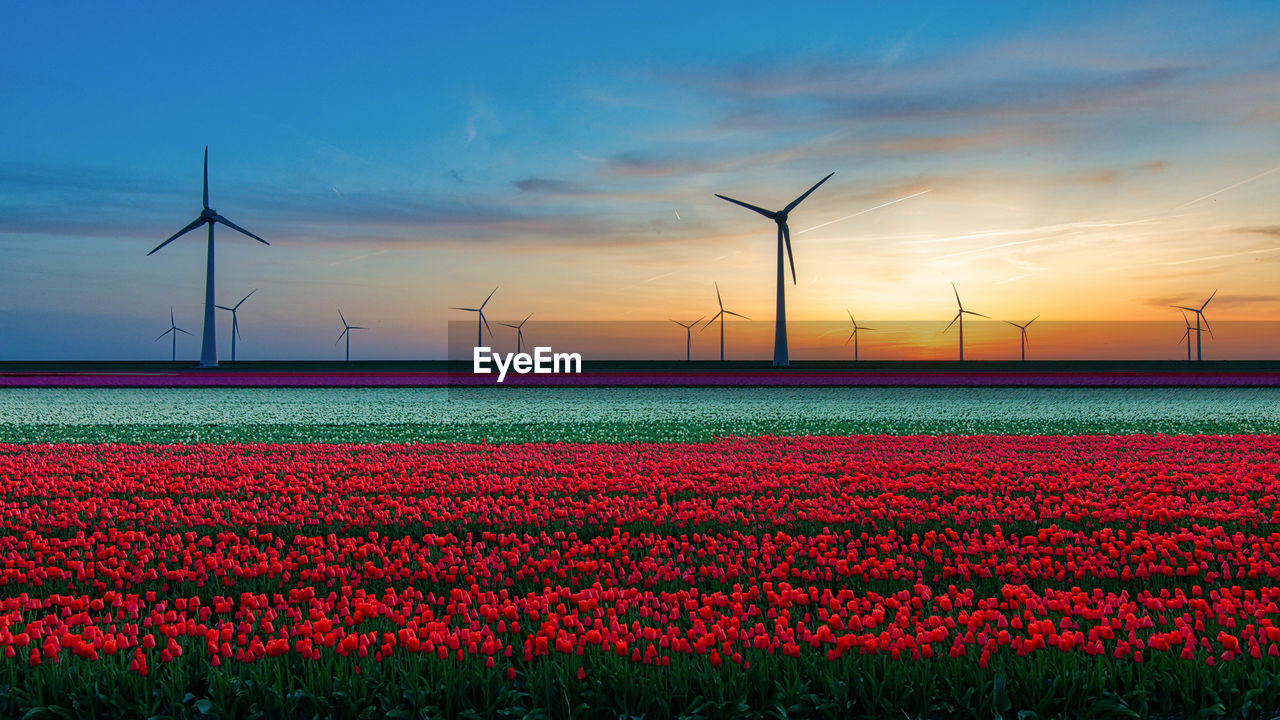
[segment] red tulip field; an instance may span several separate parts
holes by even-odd
[[[690,443],[73,445],[0,445],[4,532],[0,537],[0,704],[6,717],[894,717],[1272,716],[1280,702],[1280,436],[951,436],[737,437]]]

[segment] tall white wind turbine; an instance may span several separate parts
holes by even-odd
[[[1038,319],[1039,315],[1038,315],[1031,320],[1020,325],[1011,321],[1003,321],[1019,329],[1021,334],[1020,336],[1021,340],[1020,344],[1021,348],[1021,360],[1026,361],[1026,347],[1028,343],[1028,337],[1027,330],[1028,326]]]
[[[171,360],[176,362],[176,339],[178,333],[183,333],[189,335],[193,335],[182,328],[177,327],[174,318],[173,309],[171,306],[171,323],[170,328],[156,338],[155,341],[158,341],[166,335],[172,335],[172,349]]]
[[[217,359],[215,329],[215,284],[214,225],[219,223],[258,241],[265,245],[270,245],[267,241],[237,225],[220,215],[209,206],[208,165],[208,149],[206,145],[204,162],[203,208],[198,218],[190,223],[151,251],[147,255],[151,255],[183,235],[207,223],[208,229],[204,315],[200,367],[216,367]]]
[[[686,329],[686,361],[691,361],[691,330],[693,326],[702,321],[703,317],[686,324],[673,319],[672,322]]]
[[[500,323],[505,326],[516,330],[517,347],[516,351],[518,355],[521,351],[523,340],[523,326],[531,317],[533,313],[530,313],[527,317],[518,324]]]
[[[953,325],[959,322],[959,360],[964,361],[964,351],[963,316],[967,314],[990,319],[988,316],[964,309],[958,294],[958,291],[952,282],[953,290],[957,302],[958,310],[956,315],[944,330],[944,334]]]
[[[863,326],[859,326],[848,309],[846,310],[852,325],[852,331],[846,342],[847,345],[852,340],[854,354],[853,358],[856,363],[859,359],[858,334],[861,331],[875,331],[875,328]]]
[[[356,330],[368,329],[367,327],[359,326],[352,326],[347,323],[339,308],[340,320],[344,326],[344,330],[338,337],[334,344],[336,344],[346,338],[346,349],[345,360],[349,362],[350,358],[350,347],[351,331]]]
[[[240,335],[238,323],[238,308],[253,294],[258,290],[256,288],[231,307],[218,305],[217,308],[232,313],[231,346],[231,359],[234,363],[236,359],[237,340]]]
[[[725,310],[717,282],[715,285],[719,309],[718,313],[708,320],[703,326],[700,332],[718,319],[720,320],[720,360],[722,363],[725,359],[724,346],[724,319],[726,315],[730,315],[749,320],[747,316],[731,311]]]
[[[477,342],[475,347],[481,347],[483,344],[482,337],[483,339],[482,330],[488,330],[492,338],[492,333],[484,313],[484,308],[495,293],[498,288],[496,286],[485,300],[478,308],[452,307],[448,309],[472,312],[478,313],[477,328]]]
[[[1219,290],[1215,289],[1209,297],[1199,308],[1183,306],[1172,306],[1178,309],[1193,312],[1196,316],[1195,334],[1196,340],[1196,361],[1202,360],[1202,345],[1201,322],[1203,321],[1205,330],[1207,328],[1212,338],[1213,332],[1204,314],[1204,310]]]
[[[835,173],[833,171],[780,211],[772,211],[716,193],[719,198],[746,208],[775,221],[778,229],[777,240],[777,290],[774,357],[772,365],[776,367],[789,367],[786,329],[783,254],[784,246],[790,267],[794,285],[796,278],[790,238],[790,231],[787,223],[790,213],[806,198]]]

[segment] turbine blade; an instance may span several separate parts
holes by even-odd
[[[718,282],[716,282],[715,285],[717,297],[718,304],[721,310],[723,310],[723,305],[720,292],[718,288]]]
[[[944,333],[948,331],[950,327],[954,325],[961,317],[961,313],[958,312],[956,316],[953,319],[942,332]]]
[[[479,309],[482,310],[487,304],[487,303],[496,292],[497,288],[496,286],[495,288],[481,305]]]
[[[990,319],[988,316],[978,313],[971,311],[966,310],[962,310],[963,313],[985,318]]]
[[[237,308],[242,304],[252,295],[257,292],[257,288],[256,288],[248,294],[238,303],[234,306]]]
[[[233,318],[233,332],[237,338],[242,338],[241,332],[238,325],[238,320]]]
[[[1200,308],[1201,311],[1203,311],[1214,297],[1218,291],[1216,288],[1211,295],[1204,303]]]
[[[1011,321],[1001,321],[1004,322],[1020,329],[1023,327]]]
[[[205,222],[203,218],[198,218],[189,224],[166,240],[147,254],[148,257],[183,235],[199,227]]]
[[[773,220],[776,216],[776,213],[757,206],[734,199],[717,193],[716,196],[724,200],[754,211]]]
[[[873,331],[877,330],[876,328],[861,326],[857,328],[860,331]]]
[[[519,323],[521,327],[531,318],[534,313],[531,312],[524,320]]]
[[[846,340],[845,344],[848,344],[852,341],[856,334],[856,330],[850,333],[850,334]]]
[[[515,329],[519,329],[519,326],[517,325],[512,324],[508,323],[500,323],[500,325]]]
[[[724,313],[728,315],[732,315],[743,319],[750,320],[747,316],[739,314],[735,312],[725,310]]]
[[[175,322],[173,309],[171,306],[171,327],[172,327],[176,326],[176,322]]]
[[[234,308],[220,305],[215,305],[216,308],[221,309],[228,311],[235,312]]]
[[[484,315],[482,311],[478,311],[480,319],[489,333],[492,338],[493,334],[488,322]]]
[[[338,310],[339,314],[344,327],[348,327],[348,325],[345,320],[345,318],[341,312],[339,308]]]
[[[800,196],[790,203],[782,212],[784,213],[788,213],[801,203],[806,198],[820,186],[828,180],[834,173],[833,171]]]
[[[962,304],[958,295],[958,291],[952,282],[953,291],[959,308],[963,309]]]
[[[480,309],[476,308],[451,307],[450,307],[449,309],[464,311],[480,312]]]
[[[171,332],[173,332],[173,328],[171,326],[171,328],[167,330],[155,338],[155,342],[161,339],[167,335]]]
[[[173,329],[184,334],[192,335],[193,334],[183,329],[174,327],[176,328]]]
[[[349,330],[354,329],[369,329],[368,327],[362,326],[351,326],[347,329]]]
[[[712,324],[713,324],[715,320],[719,318],[726,313],[722,310],[710,318],[703,326],[698,332],[706,331],[704,330]]]
[[[788,225],[785,222],[780,225],[780,231],[784,237],[788,260],[793,278],[793,284],[797,284],[796,274],[792,252]]]
[[[344,329],[342,333],[338,336],[337,340],[335,340],[335,345],[343,339],[343,337],[347,335],[348,331],[348,329],[344,327]]]
[[[208,146],[206,146],[204,154],[203,196],[203,206],[205,209],[209,209],[208,166]]]
[[[856,321],[853,317],[850,310],[847,309],[846,311],[849,318],[851,322],[856,328]]]
[[[1032,319],[1033,320],[1028,321],[1024,327],[1024,329],[1035,321],[1040,316],[1039,314]]]
[[[1200,311],[1195,308],[1184,306],[1170,306],[1176,309],[1185,310],[1196,313]]]
[[[1208,320],[1206,316],[1201,313],[1201,318],[1204,322],[1206,328],[1209,332],[1212,338],[1214,334]]]
[[[265,245],[270,245],[267,241],[256,235],[233,223],[221,215],[214,215],[214,221],[219,222],[234,230],[239,232],[260,242]]]

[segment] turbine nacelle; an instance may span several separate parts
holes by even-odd
[[[208,207],[204,207],[201,212],[199,218],[201,221],[208,222],[215,222],[218,216],[216,210]]]

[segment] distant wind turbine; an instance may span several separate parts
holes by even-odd
[[[1024,324],[1020,325],[1011,321],[1003,321],[1006,323],[1020,329],[1021,337],[1021,360],[1025,362],[1026,358],[1025,350],[1028,343],[1027,327],[1035,321],[1040,316],[1038,315]]]
[[[238,302],[230,307],[218,305],[216,308],[231,312],[233,320],[231,334],[231,359],[234,363],[236,359],[236,353],[237,339],[240,335],[238,324],[238,317],[237,313],[238,309],[252,294],[256,293],[256,288]]]
[[[715,194],[720,198],[753,211],[775,221],[778,227],[777,256],[777,290],[774,357],[772,365],[776,367],[789,367],[786,328],[783,260],[784,245],[795,285],[796,277],[790,239],[790,231],[787,223],[790,213],[806,198],[835,173],[830,173],[780,211],[772,211],[722,195]]]
[[[492,332],[483,311],[488,302],[496,292],[498,288],[496,287],[481,305],[477,308],[452,307],[448,309],[472,312],[478,313],[477,330],[477,343],[475,347],[482,347],[482,330],[488,330],[492,338]]]
[[[686,361],[691,361],[691,330],[693,326],[702,321],[703,317],[699,319],[689,323],[682,323],[673,319],[672,322],[686,329]]]
[[[517,347],[516,351],[518,355],[521,352],[523,337],[522,327],[530,319],[533,313],[530,313],[525,319],[518,324],[502,323],[505,326],[516,330]]]
[[[1192,327],[1184,311],[1182,314],[1184,320],[1185,328],[1184,335],[1179,340],[1179,344],[1185,339],[1187,348],[1187,360],[1190,361],[1192,359],[1191,354],[1191,338],[1190,336]]]
[[[858,335],[859,331],[866,330],[875,331],[876,329],[871,327],[859,326],[849,310],[847,308],[847,312],[852,325],[852,331],[849,337],[846,341],[847,344],[852,341],[854,353],[854,360],[856,363],[859,359],[858,340]]]
[[[351,330],[369,329],[367,327],[359,326],[352,326],[347,323],[339,308],[339,313],[344,329],[335,341],[335,345],[346,337],[346,355],[345,359],[349,362],[350,358],[350,346]]]
[[[1172,306],[1178,309],[1188,311],[1195,313],[1197,319],[1195,328],[1196,334],[1196,361],[1202,360],[1202,348],[1201,321],[1203,320],[1205,328],[1209,330],[1211,337],[1213,336],[1212,330],[1203,312],[1209,303],[1216,295],[1217,290],[1216,288],[1206,301],[1198,308],[1183,306]]]
[[[172,351],[171,360],[176,362],[176,338],[178,333],[183,333],[189,335],[193,335],[187,331],[176,326],[174,319],[173,309],[171,306],[171,327],[154,340],[158,341],[166,335],[172,334]]]
[[[730,315],[749,320],[746,316],[735,312],[729,311],[724,308],[717,282],[716,287],[717,300],[719,307],[719,312],[707,321],[700,332],[718,319],[720,320],[720,360],[722,363],[725,359],[724,348],[724,316]]]
[[[204,162],[203,208],[198,218],[190,223],[151,251],[147,255],[151,255],[183,235],[205,224],[208,224],[208,231],[203,332],[200,367],[216,367],[217,359],[215,329],[215,273],[214,250],[214,224],[219,223],[256,240],[265,245],[270,245],[267,241],[235,224],[219,214],[209,207],[208,167],[208,149],[206,145]]]
[[[967,314],[990,319],[989,317],[969,310],[964,309],[958,294],[953,282],[952,284],[958,308],[957,314],[943,331],[944,333],[948,331],[951,326],[959,322],[959,360],[964,361],[964,351],[963,316]]]

